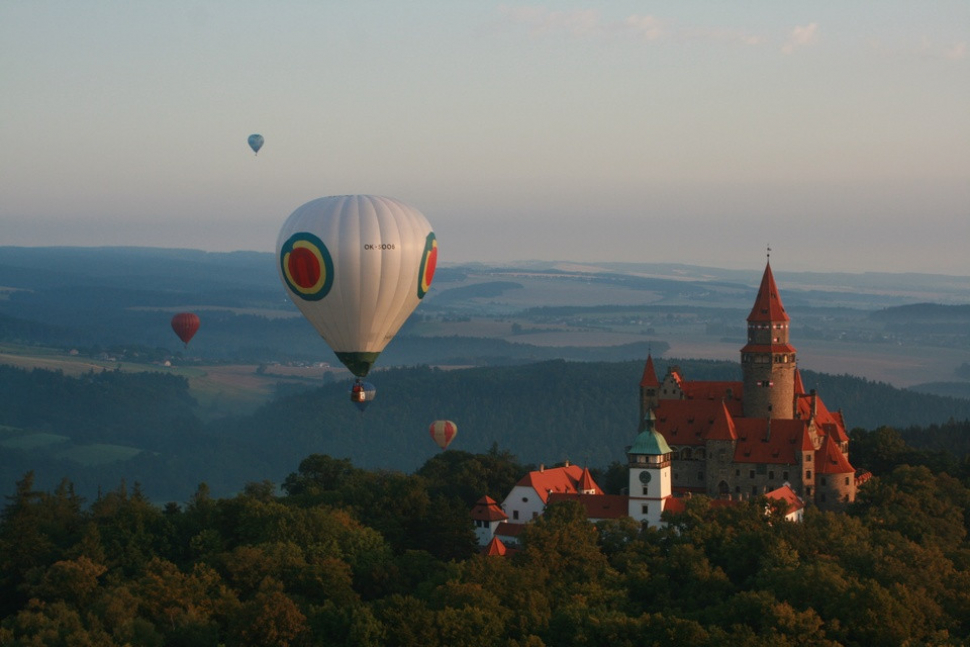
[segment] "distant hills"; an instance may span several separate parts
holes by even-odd
[[[460,431],[451,448],[481,454],[494,446],[510,451],[525,463],[552,463],[567,460],[603,469],[623,457],[638,428],[638,384],[643,368],[642,362],[566,362],[559,360],[514,366],[445,370],[422,367],[379,371],[369,378],[378,387],[377,398],[363,414],[348,401],[349,380],[315,387],[292,385],[281,387],[277,397],[253,413],[206,419],[185,378],[158,372],[102,371],[71,377],[58,372],[0,366],[0,467],[0,493],[10,493],[16,479],[30,469],[36,472],[38,486],[50,490],[63,477],[69,478],[85,498],[117,487],[120,482],[138,483],[153,501],[186,501],[202,481],[207,483],[215,496],[229,496],[249,482],[271,481],[278,484],[310,453],[350,459],[359,468],[413,471],[441,450],[429,438],[428,427],[434,419],[454,419]],[[849,428],[904,427],[970,419],[970,401],[922,394],[856,378],[803,372],[806,387],[817,388],[830,408],[843,410]],[[737,364],[679,359],[680,370],[691,379],[738,380]],[[664,372],[667,361],[657,361],[657,370]]]
[[[427,425],[436,418],[453,418],[460,428],[455,448],[482,453],[495,444],[529,462],[571,460],[601,467],[620,459],[637,423],[636,386],[648,352],[661,367],[676,361],[690,379],[739,379],[738,352],[745,340],[745,321],[764,266],[742,271],[673,264],[568,263],[473,264],[440,267],[431,292],[379,359],[371,378],[379,397],[363,416],[347,401],[348,373],[337,365],[333,355],[282,292],[273,254],[141,248],[0,248],[0,468],[10,488],[19,472],[35,467],[46,487],[66,475],[88,496],[123,479],[142,482],[152,499],[184,500],[202,480],[218,495],[236,492],[247,480],[282,479],[309,453],[328,453],[367,468],[415,469],[438,450],[427,436]],[[849,427],[933,425],[970,416],[970,278],[928,275],[790,273],[774,269],[788,313],[806,387],[818,389],[829,407],[843,409]],[[170,317],[182,309],[199,313],[203,326],[186,349],[171,331]],[[893,388],[901,380],[912,389]]]

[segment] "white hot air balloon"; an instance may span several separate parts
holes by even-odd
[[[278,266],[281,279],[289,296],[349,370],[360,379],[366,376],[378,355],[397,332],[430,288],[437,261],[437,242],[428,220],[417,210],[393,198],[365,195],[321,197],[296,209],[282,226],[277,241]]]

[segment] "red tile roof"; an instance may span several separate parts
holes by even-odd
[[[587,517],[591,519],[617,519],[628,515],[628,505],[629,497],[620,495],[610,495],[604,494],[592,495],[561,493],[553,493],[549,498],[549,503],[560,501],[578,501],[586,510]]]
[[[669,511],[675,514],[679,514],[685,512],[686,508],[686,499],[677,497],[668,497],[664,502],[663,512]]]
[[[820,474],[854,474],[855,470],[849,463],[845,456],[841,451],[836,442],[832,437],[825,437],[823,441],[822,446],[816,454],[816,471]]]
[[[790,319],[785,310],[775,283],[769,262],[766,266],[754,305],[747,319],[748,322],[768,322],[789,321]]]
[[[511,538],[517,537],[524,527],[525,524],[508,522],[502,522],[496,527],[495,536],[501,536]]]
[[[581,489],[588,490],[593,490],[595,494],[604,494],[589,474],[588,469],[581,468],[575,464],[563,467],[551,468],[530,472],[516,484],[520,486],[532,487],[545,504],[550,493],[578,493]],[[584,477],[588,477],[587,484],[592,487],[579,487]]]
[[[775,343],[771,344],[747,344],[741,349],[741,353],[797,353],[796,349],[791,344],[785,343]]]
[[[721,410],[715,418],[708,434],[708,439],[713,440],[737,440],[737,435],[734,420],[727,408],[726,404],[721,403]]]
[[[503,556],[507,554],[508,550],[498,537],[493,537],[491,541],[483,548],[482,553],[487,556]]]
[[[580,493],[595,491],[599,490],[598,486],[593,479],[589,469],[584,467],[583,472],[577,487]]]
[[[648,356],[640,383],[640,386],[645,387],[659,387],[660,383],[655,372],[652,356],[648,354]]]
[[[788,505],[786,515],[804,508],[804,503],[800,497],[796,494],[789,484],[786,484],[781,487],[765,494],[765,496],[771,499],[783,501]]]
[[[724,418],[726,412],[730,413],[731,403],[708,400],[661,400],[656,410],[656,419],[655,428],[663,435],[669,446],[704,445],[717,421],[719,435],[729,434],[730,425]]]
[[[683,381],[680,386],[686,398],[696,400],[741,401],[743,392],[743,382],[737,381]]]
[[[507,516],[496,501],[486,495],[477,501],[471,512],[471,519],[483,521],[496,521],[507,520]]]
[[[802,451],[807,438],[811,449],[807,431],[807,421],[795,419],[774,419],[770,420],[762,418],[744,418],[735,420],[738,437],[738,441],[735,447],[734,461],[742,463],[786,464],[793,465],[799,462],[798,452]]]

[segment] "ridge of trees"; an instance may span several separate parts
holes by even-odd
[[[439,450],[426,433],[433,419],[454,419],[460,430],[451,448],[481,453],[498,443],[530,463],[564,461],[603,468],[623,459],[623,452],[638,428],[637,386],[643,369],[641,361],[582,363],[552,361],[528,365],[446,371],[425,367],[379,371],[370,378],[378,388],[378,399],[362,414],[347,401],[348,383],[333,383],[303,390],[281,389],[279,397],[250,415],[203,421],[185,379],[160,373],[93,372],[76,378],[52,371],[0,367],[0,473],[16,475],[34,469],[39,487],[54,488],[62,477],[70,478],[78,492],[89,498],[123,480],[140,481],[151,501],[187,500],[197,482],[206,481],[217,497],[238,492],[245,482],[265,479],[281,481],[303,457],[317,452],[350,459],[363,468],[414,471]],[[901,430],[919,426],[925,433],[907,432],[906,441],[919,448],[948,450],[959,458],[966,454],[970,401],[919,394],[847,376],[833,376],[803,371],[806,388],[816,388],[831,409],[842,409],[850,428],[875,429],[888,423]],[[687,379],[738,380],[738,365],[728,362],[676,360]],[[102,461],[84,462],[90,451],[106,451]],[[0,493],[10,493],[12,479],[0,485]],[[657,360],[660,374],[672,360]],[[115,447],[127,460],[111,459]]]
[[[898,431],[886,428],[852,438],[853,448],[876,474],[845,514],[808,509],[803,524],[789,523],[764,499],[723,507],[697,496],[664,529],[642,528],[630,518],[591,524],[576,503],[555,504],[521,533],[522,548],[510,557],[485,557],[478,553],[468,513],[471,503],[485,493],[501,499],[526,468],[512,454],[495,446],[481,454],[450,450],[430,458],[413,474],[356,468],[351,461],[318,454],[305,457],[279,488],[269,481],[252,482],[232,498],[214,498],[202,483],[185,504],[151,505],[139,486],[121,485],[87,504],[66,480],[50,492],[37,489],[32,472],[23,475],[0,513],[0,645],[294,646],[337,645],[439,646],[650,645],[961,645],[970,640],[970,546],[968,540],[969,481],[919,463],[929,455],[906,444]]]

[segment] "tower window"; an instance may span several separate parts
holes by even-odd
[[[806,474],[805,478],[807,479],[811,479],[812,478],[812,474],[811,470],[806,470]]]
[[[644,516],[649,514],[649,508],[648,504],[643,504],[641,508],[641,512]]]

